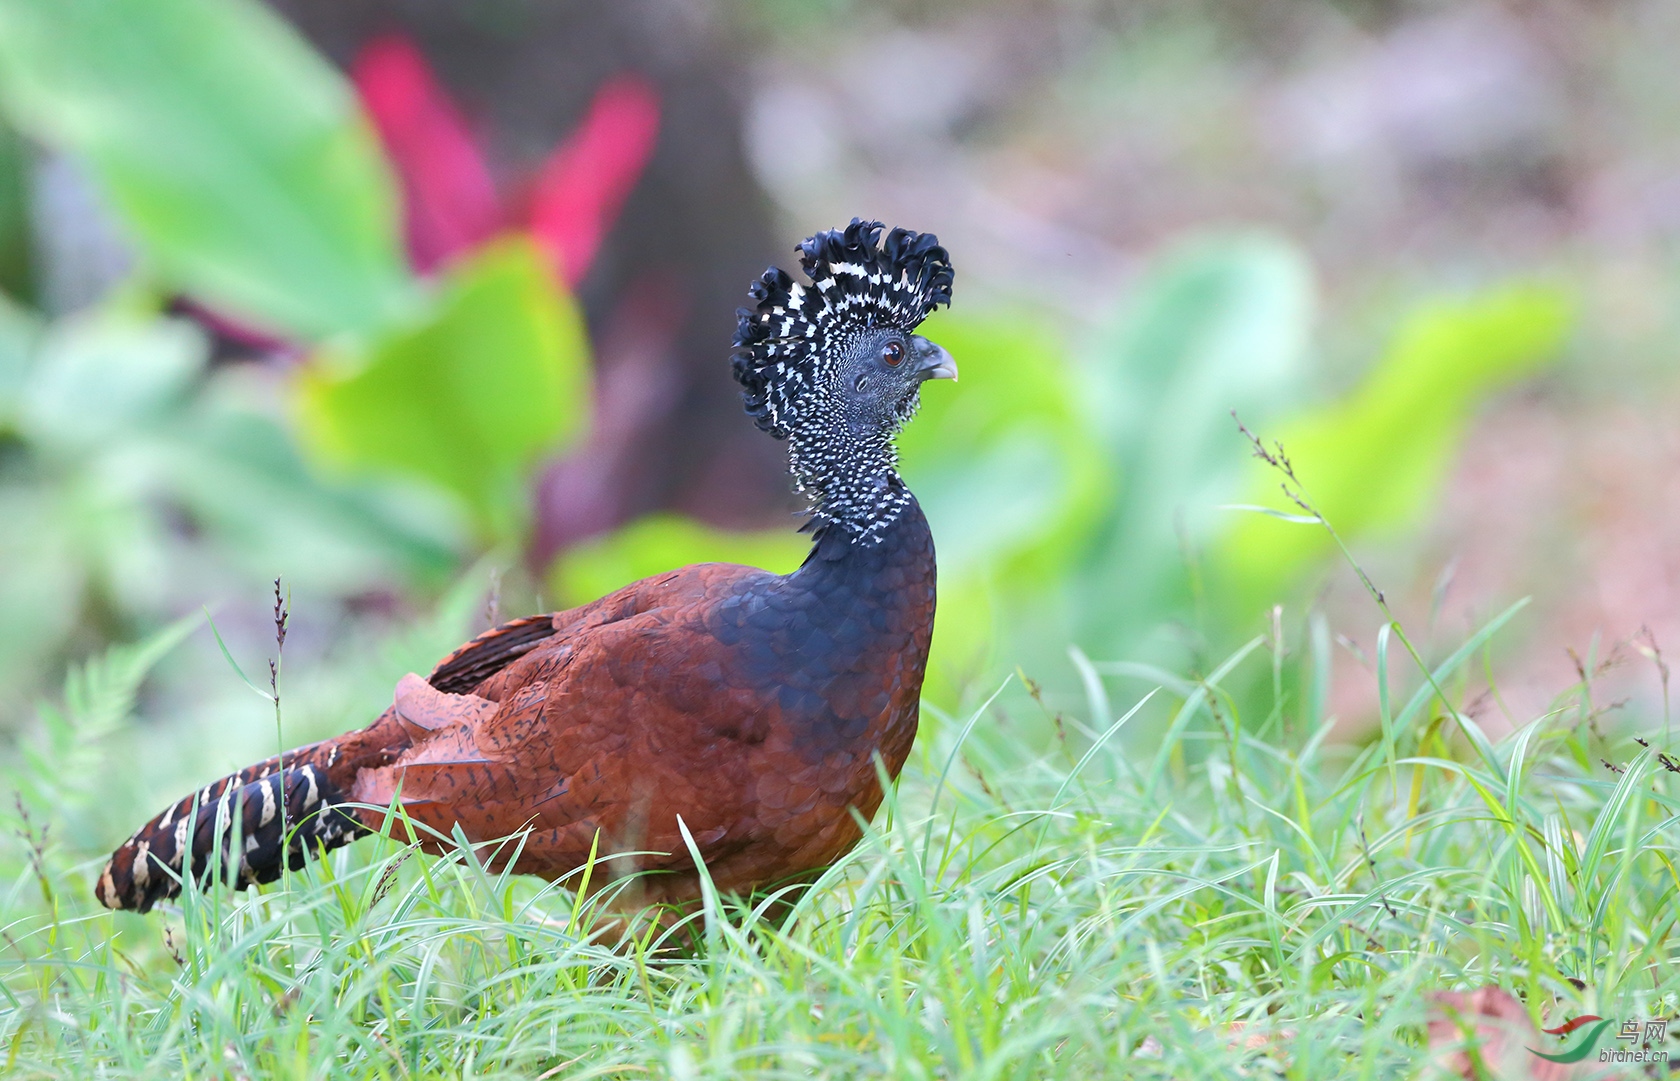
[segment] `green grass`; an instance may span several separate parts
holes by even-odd
[[[690,932],[699,948],[677,950],[677,936],[614,951],[588,941],[594,911],[557,885],[491,873],[468,851],[437,861],[380,838],[344,850],[260,894],[214,891],[144,917],[103,913],[89,896],[103,854],[56,838],[100,785],[66,788],[53,763],[73,754],[77,771],[111,769],[91,739],[120,721],[156,648],[125,649],[79,673],[16,773],[25,788],[1,849],[0,1060],[12,1077],[420,1078],[977,1077],[1412,1076],[1425,1061],[1425,991],[1499,984],[1523,999],[1532,1015],[1670,1016],[1680,998],[1674,952],[1676,779],[1648,749],[1618,746],[1626,773],[1609,772],[1582,695],[1496,744],[1455,732],[1427,686],[1406,704],[1386,694],[1384,737],[1361,749],[1328,743],[1326,723],[1281,700],[1268,718],[1242,722],[1223,686],[1272,655],[1252,644],[1202,682],[1161,678],[1177,712],[1161,747],[1140,753],[1106,699],[1123,686],[1086,661],[1091,714],[1064,718],[1069,735],[1035,756],[994,704],[966,718],[928,717],[917,753],[866,841],[779,925],[728,900],[711,899]],[[1480,662],[1484,635],[1439,665],[1443,686]]]

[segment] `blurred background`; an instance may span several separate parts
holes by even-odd
[[[366,723],[398,677],[500,617],[582,602],[644,574],[712,558],[790,570],[803,556],[781,446],[751,428],[726,369],[734,311],[752,277],[811,232],[862,216],[938,233],[957,265],[956,304],[925,327],[960,360],[962,384],[935,387],[902,442],[905,473],[933,519],[942,590],[928,700],[943,714],[980,702],[1015,671],[1036,683],[1011,682],[1000,721],[1024,740],[1044,739],[1052,712],[1084,708],[1093,674],[1117,703],[1203,675],[1258,638],[1241,676],[1358,742],[1376,725],[1380,613],[1324,529],[1232,508],[1289,505],[1232,420],[1284,445],[1302,482],[1428,657],[1443,657],[1515,601],[1533,599],[1487,647],[1486,682],[1454,689],[1494,735],[1581,696],[1608,725],[1627,698],[1666,710],[1666,649],[1680,642],[1680,388],[1674,369],[1680,227],[1680,8],[1664,0],[1244,0],[633,0],[611,5],[538,0],[0,1],[0,734],[16,740],[74,662],[208,608],[215,620],[173,651],[144,687],[137,724],[109,735],[135,768],[110,785],[153,800],[274,748],[274,717],[227,663],[266,687],[276,577],[291,612],[281,676],[288,744]],[[1232,696],[1242,723],[1291,722],[1250,708]]]

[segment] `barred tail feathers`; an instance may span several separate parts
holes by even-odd
[[[388,710],[374,725],[353,734],[298,749],[235,772],[182,799],[149,821],[113,853],[95,887],[96,898],[107,908],[145,913],[159,901],[177,896],[189,874],[193,882],[231,879],[238,888],[277,880],[285,867],[296,871],[317,848],[335,849],[358,838],[368,830],[351,811],[337,806],[349,802],[351,783],[362,768],[387,764],[409,741],[393,710]],[[237,821],[240,837],[236,854],[233,832]],[[211,867],[212,856],[220,852],[220,866]]]

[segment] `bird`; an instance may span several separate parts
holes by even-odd
[[[433,855],[455,851],[462,835],[496,868],[563,881],[587,866],[590,895],[614,882],[617,910],[693,904],[706,875],[720,894],[747,895],[814,878],[854,847],[911,753],[937,602],[935,552],[928,520],[899,473],[894,437],[917,411],[924,382],[959,376],[948,351],[914,332],[929,313],[950,303],[954,271],[936,236],[855,218],[847,227],[815,233],[795,247],[804,281],[773,265],[748,288],[750,305],[739,309],[730,368],[755,426],[786,444],[794,488],[804,496],[810,553],[789,575],[721,562],[691,565],[637,581],[582,607],[505,621],[447,655],[425,678],[411,672],[396,684],[392,704],[367,727],[274,756],[208,784],[166,808],[113,852],[94,889],[104,907],[143,913],[188,885],[269,883],[313,857],[407,821],[413,843]]]

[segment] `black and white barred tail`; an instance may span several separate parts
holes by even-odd
[[[384,820],[378,811],[352,810],[352,791],[360,771],[388,766],[412,746],[414,729],[393,706],[367,727],[330,740],[289,751],[229,775],[180,800],[147,823],[113,853],[94,890],[105,907],[144,913],[161,900],[177,896],[189,874],[193,882],[231,881],[238,888],[277,880],[283,864],[294,870],[317,851],[334,849],[357,839]],[[428,678],[431,686],[446,693],[463,693],[555,632],[550,615],[517,619],[485,632],[444,659]]]
[[[239,888],[278,880],[284,864],[295,871],[309,855],[345,845],[367,832],[367,828],[348,807],[350,785],[360,768],[387,763],[406,741],[390,712],[373,726],[347,736],[298,749],[235,772],[178,801],[145,825],[113,853],[95,888],[97,899],[108,908],[146,912],[159,901],[177,896],[187,878],[200,885],[227,880]]]

